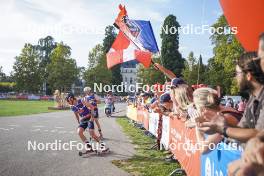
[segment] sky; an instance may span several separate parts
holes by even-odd
[[[39,39],[50,35],[58,42],[62,41],[71,47],[72,51],[72,58],[76,59],[77,65],[87,67],[89,51],[97,44],[102,43],[104,36],[104,30],[107,25],[112,25],[119,11],[118,6],[120,3],[125,5],[130,19],[147,20],[151,22],[153,29],[159,48],[161,47],[161,39],[160,37],[161,29],[164,19],[170,14],[175,15],[180,25],[186,29],[191,26],[198,27],[205,25],[210,26],[215,23],[217,19],[222,13],[222,11],[218,0],[142,0],[138,1],[128,0],[66,0],[47,0],[43,1],[35,0],[0,0],[0,9],[1,13],[0,18],[1,25],[0,32],[0,65],[8,76],[12,70],[12,67],[15,61],[15,56],[19,55],[25,43],[37,44]],[[189,35],[185,32],[180,33],[179,49],[185,59],[192,50],[197,58],[201,54],[205,64],[209,58],[213,56],[209,31],[203,33],[195,34],[189,32]]]

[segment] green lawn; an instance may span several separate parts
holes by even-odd
[[[136,149],[136,153],[132,158],[125,160],[114,160],[113,162],[117,167],[121,168],[130,173],[133,175],[140,176],[138,175],[147,176],[167,176],[175,169],[180,167],[179,164],[175,163],[168,163],[164,161],[164,159],[166,155],[164,152],[155,150],[150,150],[150,147],[155,143],[155,139],[153,139],[149,137],[144,135],[142,130],[138,129],[134,127],[129,123],[127,118],[121,118],[117,119],[117,121],[122,127],[124,132],[129,136]]]
[[[48,110],[48,107],[54,106],[54,101],[40,101],[14,100],[0,100],[0,117],[3,116],[11,116],[24,115],[41,113],[48,112],[54,112],[54,110]]]

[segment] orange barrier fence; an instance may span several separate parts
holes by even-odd
[[[160,115],[157,113],[149,112],[143,107],[135,107],[130,104],[127,108],[127,117],[143,125],[145,129],[149,131],[152,134],[157,137],[157,141],[159,144],[159,140],[162,145],[166,150],[170,150],[174,155],[177,160],[178,160],[188,176],[209,175],[216,175],[213,173],[225,173],[221,175],[226,175],[227,171],[227,167],[229,163],[239,158],[241,154],[241,151],[236,149],[228,150],[214,150],[205,155],[201,155],[197,145],[196,134],[195,129],[186,128],[184,122],[179,119],[175,118],[171,118],[167,116],[162,116],[162,125],[159,129]],[[221,142],[221,146],[225,146],[225,143]],[[221,153],[222,158],[219,158],[219,153]],[[159,133],[159,132],[161,132],[161,138]]]

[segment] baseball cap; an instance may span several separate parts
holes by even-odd
[[[168,102],[172,101],[171,100],[170,94],[169,93],[165,93],[161,95],[160,100],[161,105],[162,104]]]
[[[173,80],[172,78],[171,85],[172,88],[179,86],[178,85],[186,84],[184,80],[180,78],[174,78]]]

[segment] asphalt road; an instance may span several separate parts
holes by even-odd
[[[66,151],[62,149],[56,150],[52,150],[50,146],[48,151],[42,148],[47,143],[55,143],[57,139],[57,144],[71,143],[69,141],[76,141],[72,143],[74,144],[81,142],[76,132],[77,127],[77,123],[73,114],[71,111],[65,111],[32,115],[11,117],[0,117],[0,176],[28,176],[32,175],[41,176],[55,175],[66,176],[122,176],[130,175],[115,166],[110,162],[113,160],[130,158],[134,153],[133,145],[129,141],[128,137],[125,136],[121,130],[120,126],[116,123],[116,119],[124,115],[125,113],[125,104],[116,104],[116,110],[120,112],[114,113],[114,117],[106,118],[103,112],[103,106],[99,109],[100,117],[100,121],[105,139],[106,145],[110,148],[111,152],[102,156],[88,155],[82,157],[78,156],[78,148],[74,146],[72,150]],[[33,150],[34,141],[37,145],[37,150]],[[87,136],[89,136],[87,131]]]

